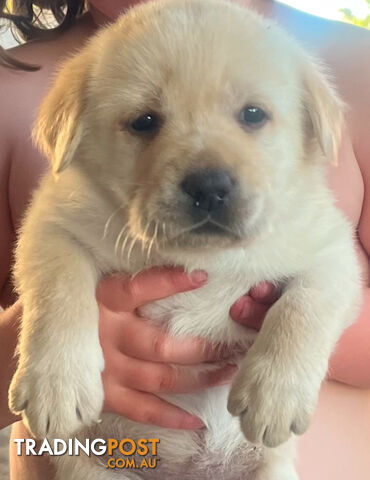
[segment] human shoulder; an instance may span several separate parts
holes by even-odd
[[[8,50],[9,55],[18,60],[27,64],[38,66],[39,70],[33,72],[11,69],[4,66],[0,66],[0,104],[6,108],[7,106],[13,110],[19,105],[22,109],[29,106],[29,102],[33,99],[40,100],[45,92],[59,66],[63,60],[77,52],[83,45],[95,29],[90,18],[83,18],[65,33],[43,41],[33,41]]]
[[[323,53],[328,63],[334,74],[337,85],[340,93],[348,107],[348,116],[352,125],[352,135],[355,140],[358,135],[356,130],[367,121],[370,122],[370,64],[369,60],[370,56],[370,31],[366,29],[343,23],[337,22],[332,22],[331,29],[328,31],[329,39]]]
[[[31,139],[31,132],[39,105],[50,83],[59,58],[58,52],[47,42],[19,46],[9,51],[10,55],[23,62],[40,65],[40,70],[32,72],[11,69],[4,67],[0,67],[0,163],[8,171],[8,192],[11,217],[22,217],[18,204],[23,206],[30,194],[30,190],[40,172],[43,167],[43,160],[33,145]],[[19,210],[19,215],[13,215],[14,209]]]
[[[346,24],[336,23],[333,29],[333,43],[327,51],[328,60],[334,73],[339,92],[347,106],[347,123],[354,154],[361,172],[364,188],[364,192],[361,215],[358,226],[358,234],[361,242],[368,256],[370,255],[370,137],[369,133],[370,119],[370,31],[365,29]],[[351,195],[355,196],[357,192],[353,191]]]
[[[84,40],[88,38],[91,29],[83,21],[64,34],[47,41],[29,43],[10,50],[10,55],[23,62],[40,65],[40,70],[33,72],[28,72],[0,67],[0,164],[5,168],[1,169],[7,172],[8,183],[7,185],[10,213],[14,226],[17,226],[28,202],[33,189],[37,186],[40,175],[44,172],[47,165],[46,161],[33,145],[31,139],[31,133],[39,105],[50,85],[59,65],[65,57],[72,54],[82,46]]]

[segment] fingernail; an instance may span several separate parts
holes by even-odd
[[[189,275],[192,281],[196,284],[202,284],[206,282],[208,278],[208,273],[203,270],[194,270]]]
[[[242,297],[236,302],[232,308],[232,314],[234,319],[238,321],[239,320],[243,320],[247,318],[250,314],[251,311],[250,306],[251,301],[250,297]]]
[[[194,425],[195,429],[201,429],[205,428],[205,425],[200,419],[196,418],[194,420]]]
[[[197,417],[189,414],[189,415],[185,417],[184,424],[185,427],[193,429],[200,429],[205,428],[205,424]]]
[[[251,314],[251,307],[249,302],[245,301],[244,301],[240,315],[240,318],[245,319]]]
[[[231,309],[231,313],[233,317],[239,318],[241,316],[243,309],[244,302],[244,298],[243,297],[239,299],[233,304],[233,305]]]
[[[275,288],[272,284],[265,282],[264,282],[251,289],[250,293],[251,297],[257,301],[262,301],[266,299],[266,297],[267,297],[271,296],[275,289]]]

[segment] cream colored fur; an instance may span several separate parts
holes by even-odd
[[[52,171],[44,177],[25,219],[17,246],[15,276],[24,311],[18,368],[10,388],[11,410],[19,412],[36,437],[68,435],[85,428],[80,436],[119,437],[160,436],[161,471],[146,473],[146,478],[204,478],[276,480],[296,480],[292,436],[307,430],[330,354],[342,332],[355,318],[360,296],[359,270],[354,252],[351,227],[336,207],[325,181],[325,162],[335,162],[342,123],[341,105],[321,69],[279,29],[238,5],[218,0],[177,0],[140,5],[96,36],[82,52],[65,64],[41,107],[36,133],[37,142],[52,161]],[[98,310],[94,292],[100,276],[121,270],[133,273],[151,265],[182,265],[189,271],[201,267],[209,273],[209,283],[198,290],[174,296],[143,308],[143,313],[153,321],[167,326],[174,335],[196,335],[238,351],[248,345],[255,335],[229,319],[230,305],[259,281],[271,280],[282,288],[282,296],[270,310],[231,387],[225,386],[194,394],[165,396],[172,402],[199,416],[207,427],[202,434],[162,429],[134,423],[111,415],[102,415],[103,393],[101,378],[104,362],[98,338]],[[230,171],[239,184],[232,225],[224,235],[197,235],[182,209],[178,184],[190,169],[217,165]],[[91,459],[62,457],[58,464],[59,479],[111,480],[112,474]],[[134,134],[127,125],[148,110],[162,116],[161,130],[151,138]],[[265,126],[255,130],[245,129],[238,120],[239,111],[247,104],[258,105],[270,114]],[[141,478],[140,473],[125,472],[123,478]],[[188,375],[196,375],[201,367],[188,367]],[[102,416],[102,424],[93,424]]]

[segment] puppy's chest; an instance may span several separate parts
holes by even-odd
[[[192,335],[206,338],[211,341],[228,345],[243,344],[253,338],[250,330],[233,322],[229,314],[231,307],[236,300],[249,291],[252,286],[269,277],[261,268],[255,268],[247,262],[245,256],[238,254],[208,262],[202,262],[191,264],[187,263],[185,267],[187,271],[201,268],[208,272],[208,280],[207,284],[198,289],[176,295],[150,304],[141,309],[141,313],[147,318],[157,324],[168,327],[171,333],[176,336]]]
[[[168,328],[173,335],[178,336],[192,335],[206,338],[217,343],[233,344],[249,336],[248,330],[237,325],[230,319],[229,312],[231,306],[238,298],[249,290],[250,286],[247,280],[242,281],[227,279],[224,284],[221,279],[216,279],[210,276],[208,284],[196,290],[179,294],[147,305],[141,309],[141,314],[155,323]]]
[[[266,280],[281,284],[282,280],[294,276],[302,266],[300,250],[294,242],[283,241],[286,237],[282,234],[253,243],[247,248],[237,248],[218,252],[217,254],[189,254],[184,252],[168,255],[154,253],[150,258],[144,257],[140,246],[134,247],[129,258],[119,266],[113,258],[101,269],[107,273],[111,271],[124,271],[134,273],[151,266],[173,265],[182,266],[189,272],[198,269],[205,270],[209,276],[207,284],[198,289],[176,295],[150,304],[141,309],[141,313],[147,318],[158,324],[169,327],[172,334],[180,336],[185,335],[194,335],[206,338],[217,343],[233,344],[248,341],[251,333],[244,327],[238,325],[229,318],[229,310],[233,303],[258,283]],[[105,252],[110,251],[109,247]]]
[[[134,425],[120,418],[114,422],[114,436],[121,437],[159,438],[157,457],[157,467],[132,473],[126,469],[124,478],[136,480],[143,478],[151,480],[173,479],[178,478],[182,480],[206,480],[211,479],[234,480],[252,480],[261,463],[264,452],[263,447],[256,447],[248,443],[241,433],[238,421],[231,420],[223,425],[219,424],[217,433],[210,428],[204,429],[196,432],[168,431],[157,429],[157,433],[153,427]],[[99,431],[98,438],[107,438],[106,433],[109,429],[109,424],[104,422],[98,426]],[[114,457],[121,458],[120,453],[115,452]],[[222,412],[218,411],[213,414],[222,416]],[[135,457],[136,461],[140,463],[141,457]],[[122,478],[118,475],[112,475],[112,478]],[[103,464],[110,457],[103,458]]]
[[[179,478],[182,480],[207,480],[211,479],[234,480],[248,480],[254,478],[254,474],[260,466],[262,457],[261,450],[245,444],[238,448],[232,456],[226,460],[222,452],[216,453],[212,453],[208,451],[201,452],[188,460],[188,461],[181,465],[161,463],[159,468],[150,472],[149,476],[145,475],[145,478],[152,480],[158,480]]]

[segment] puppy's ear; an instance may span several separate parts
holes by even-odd
[[[304,95],[304,103],[305,109],[308,114],[308,121],[306,125],[310,136],[314,135],[319,144],[324,155],[329,162],[335,165],[337,164],[337,157],[342,131],[344,120],[344,104],[339,98],[322,66],[317,61],[307,57],[303,67]]]
[[[84,107],[90,61],[89,56],[86,52],[72,58],[65,62],[60,71],[53,86],[41,104],[33,133],[33,137],[36,144],[51,161],[53,172],[58,173],[65,169],[71,162],[82,137],[83,131],[81,116]]]

